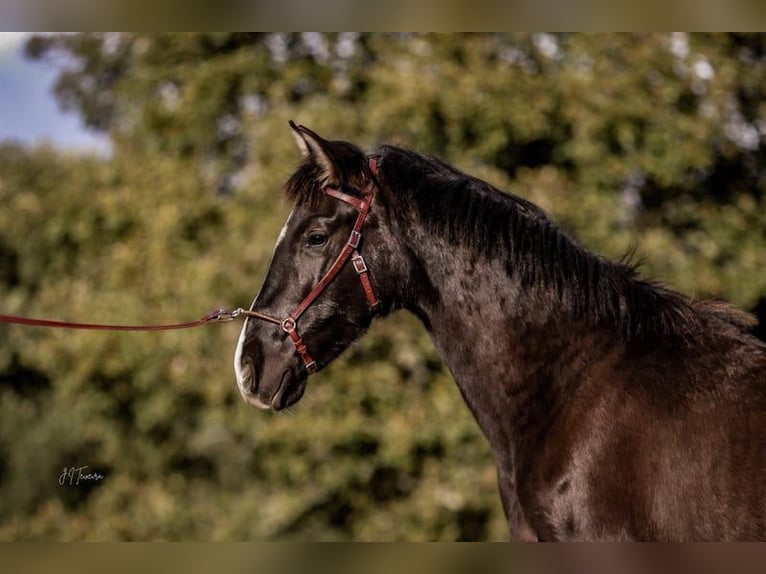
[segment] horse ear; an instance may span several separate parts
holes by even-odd
[[[332,144],[311,130],[302,125],[296,125],[292,120],[288,122],[292,129],[294,137],[304,157],[313,159],[322,170],[322,179],[326,182],[335,182],[339,179],[340,171],[336,160],[331,150]]]
[[[289,124],[292,130],[293,136],[304,158],[308,158],[311,154],[310,149],[306,140],[302,134],[299,127],[291,120],[289,120]]]

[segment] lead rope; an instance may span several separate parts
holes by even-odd
[[[179,323],[163,324],[127,325],[73,322],[57,320],[35,318],[6,314],[0,314],[0,322],[12,324],[40,327],[83,330],[118,331],[158,331],[177,330],[194,328],[216,323],[222,323],[229,322],[244,314],[250,315],[254,313],[240,308],[232,310],[217,309],[210,312],[197,320]],[[266,317],[259,317],[266,320],[270,319]]]

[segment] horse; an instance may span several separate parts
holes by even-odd
[[[294,207],[281,230],[263,284],[246,316],[235,352],[236,380],[243,399],[259,408],[281,410],[302,399],[309,375],[321,370],[366,332],[374,318],[402,309],[413,313],[426,328],[491,448],[495,460],[500,497],[512,540],[533,541],[582,540],[766,540],[766,345],[748,333],[755,319],[723,302],[692,299],[642,277],[628,260],[615,261],[593,254],[567,235],[536,205],[467,174],[432,156],[386,144],[368,155],[352,142],[327,140],[305,127],[289,122],[303,159],[284,187]]]

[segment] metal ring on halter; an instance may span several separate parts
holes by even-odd
[[[281,324],[281,328],[288,334],[296,330],[296,322],[293,318],[288,316],[283,320]]]

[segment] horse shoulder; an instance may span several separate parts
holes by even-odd
[[[537,448],[519,466],[519,500],[531,525],[542,539],[696,539],[763,538],[766,534],[766,504],[762,495],[766,490],[766,347],[744,336],[719,339],[712,349],[670,344],[616,354],[584,371],[581,383],[546,430],[544,438],[536,441]]]

